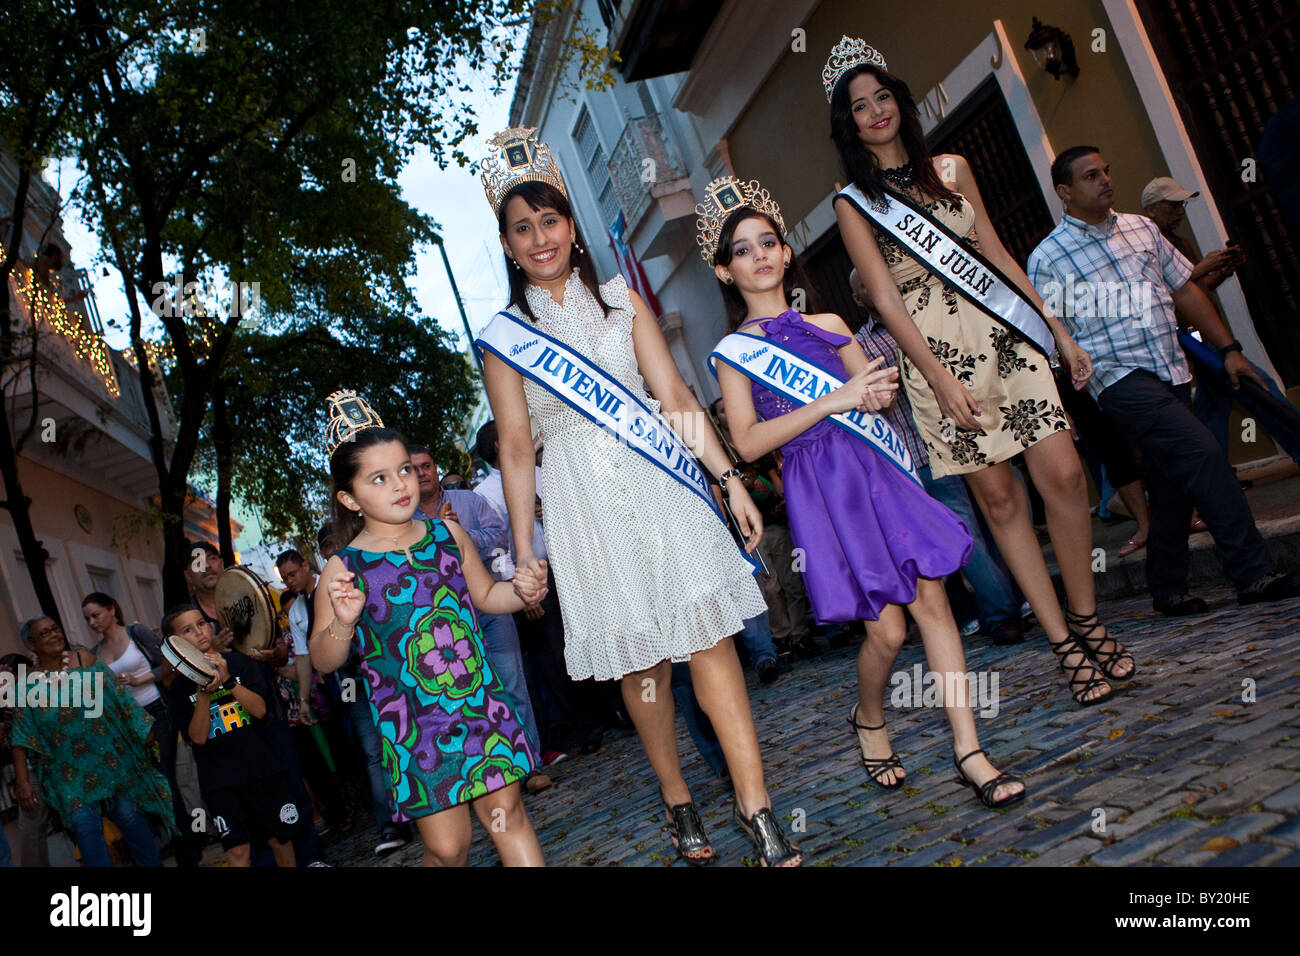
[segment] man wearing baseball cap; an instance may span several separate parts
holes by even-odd
[[[1156,177],[1145,186],[1141,195],[1141,206],[1145,214],[1155,222],[1161,233],[1182,255],[1195,264],[1189,281],[1195,282],[1207,294],[1213,291],[1245,261],[1244,252],[1234,246],[1227,249],[1213,251],[1202,257],[1197,254],[1191,242],[1175,231],[1184,218],[1184,208],[1187,201],[1200,195],[1199,191],[1187,190],[1171,177]]]

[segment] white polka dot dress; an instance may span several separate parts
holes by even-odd
[[[566,669],[572,678],[614,679],[669,659],[682,660],[740,631],[745,620],[767,609],[750,567],[725,525],[701,498],[527,377],[523,383],[530,410],[539,423],[545,444],[542,468],[543,527],[564,624]],[[624,279],[620,275],[599,287],[611,309],[607,317],[573,270],[561,306],[544,290],[530,285],[526,293],[541,330],[587,356],[656,412],[660,404],[647,396],[632,344],[633,313]]]

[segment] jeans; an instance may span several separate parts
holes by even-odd
[[[962,571],[973,588],[982,624],[986,630],[1003,623],[1018,621],[1020,604],[1009,576],[994,557],[983,532],[963,478],[957,474],[934,479],[927,465],[917,471],[928,494],[951,510],[966,526],[973,540],[972,553]]]
[[[1211,432],[1218,443],[1226,452],[1229,447],[1228,430],[1233,403],[1239,397],[1216,374],[1197,365],[1198,379],[1192,408],[1196,416]],[[1286,438],[1292,432],[1284,426],[1278,427],[1276,418],[1265,410],[1242,405],[1293,459],[1300,463],[1300,448]],[[1284,402],[1289,401],[1270,375],[1252,362],[1251,366],[1268,385],[1269,392]]]
[[[136,807],[131,798],[122,792],[110,799],[106,815],[117,825],[127,843],[136,865],[140,867],[163,867],[162,860],[147,819]],[[81,854],[84,867],[109,867],[111,863],[103,833],[102,818],[104,814],[98,803],[84,805],[69,815],[66,823]]]
[[[389,785],[382,766],[380,734],[374,721],[364,683],[358,678],[353,678],[356,682],[353,686],[358,688],[357,699],[346,703],[347,712],[357,743],[365,756],[372,803],[372,815],[377,829],[381,831],[392,823],[393,817],[389,804]]]
[[[689,733],[700,755],[718,776],[725,776],[727,772],[725,756],[709,719],[699,705],[694,693],[688,664],[684,662],[672,663],[672,691],[676,708],[683,718]]]
[[[178,867],[196,867],[201,857],[202,847],[192,830],[191,821],[182,798],[177,776],[177,760],[178,746],[177,731],[172,722],[170,711],[163,698],[159,697],[143,709],[154,718],[153,730],[159,749],[158,768],[167,779],[172,796],[173,816],[179,834],[173,843]]]
[[[490,666],[500,679],[506,691],[514,701],[518,718],[526,733],[536,755],[540,758],[540,743],[537,724],[528,689],[518,633],[513,618],[509,615],[482,614],[481,621],[484,650]]]
[[[745,620],[740,636],[751,664],[754,668],[766,660],[773,660],[777,657],[768,615],[767,611]]]
[[[1142,450],[1142,466],[1150,499],[1151,525],[1148,540],[1147,578],[1152,598],[1173,598],[1186,593],[1190,556],[1187,531],[1194,507],[1199,512],[1214,538],[1217,555],[1226,574],[1242,590],[1274,571],[1274,564],[1226,455],[1208,429],[1194,415],[1190,406],[1190,384],[1175,386],[1140,368],[1108,387],[1100,394],[1100,404],[1119,429]]]

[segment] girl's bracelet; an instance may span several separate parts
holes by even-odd
[[[327,628],[330,637],[337,641],[349,641],[353,638],[351,633],[341,637],[334,633],[334,625],[337,619],[336,618],[331,620],[331,621]]]
[[[739,469],[734,467],[727,470],[718,477],[719,485],[725,489],[727,481],[733,477],[741,477],[742,473]]]

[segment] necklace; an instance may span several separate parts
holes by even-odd
[[[914,185],[913,164],[909,162],[901,166],[889,168],[882,168],[880,172],[883,179],[900,191],[906,191]]]
[[[371,537],[379,541],[393,541],[393,548],[388,550],[400,550],[404,552],[408,562],[413,564],[414,562],[409,545],[400,545],[399,540],[403,534],[408,533],[410,529],[409,523],[408,528],[403,532],[393,536],[380,536],[367,529],[365,533]]]

